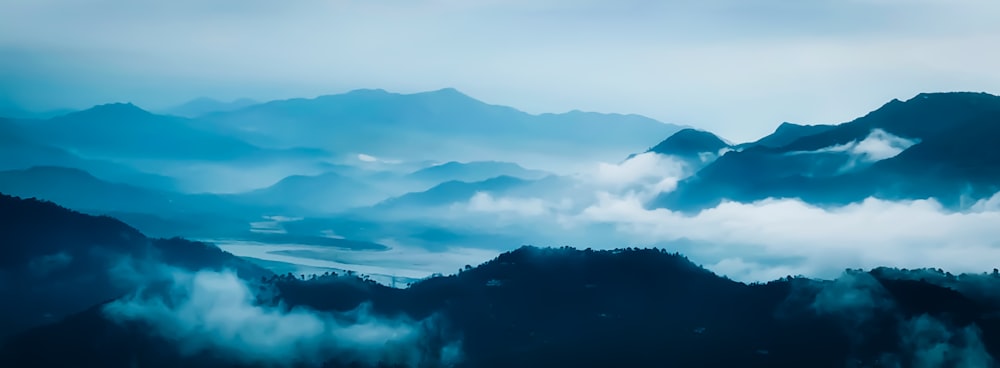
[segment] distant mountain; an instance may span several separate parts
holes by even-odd
[[[649,138],[669,135],[680,128],[636,115],[599,114],[574,111],[563,114],[531,115],[509,107],[486,104],[452,89],[442,90],[411,94],[399,94],[378,90],[357,90],[343,94],[322,96],[312,99],[294,99],[268,102],[232,112],[207,114],[201,118],[222,132],[229,132],[260,146],[277,147],[307,146],[345,152],[363,153],[383,157],[413,160],[483,160],[524,161],[528,158],[590,159],[623,156],[633,147],[655,143]]]
[[[737,145],[741,148],[753,146],[759,146],[773,148],[777,148],[785,146],[803,137],[823,133],[836,127],[836,125],[801,125],[784,122],[771,134],[753,142]]]
[[[251,99],[245,98],[234,100],[229,102],[225,102],[205,97],[201,97],[170,108],[163,111],[164,114],[190,118],[194,118],[211,113],[226,112],[233,111],[248,107],[259,103]]]
[[[237,139],[214,133],[200,127],[193,121],[182,118],[152,114],[128,102],[96,106],[90,109],[45,120],[29,120],[19,121],[19,127],[26,138],[93,157],[106,157],[120,159],[177,159],[224,160],[245,157],[260,153],[260,149]]]
[[[432,166],[411,173],[405,178],[425,183],[439,184],[449,181],[461,181],[470,182],[481,181],[500,176],[507,176],[531,180],[539,179],[552,174],[544,171],[526,169],[515,163],[492,161],[462,162],[452,161]]]
[[[368,209],[362,209],[361,214],[373,211],[377,214],[399,211],[419,213],[421,209],[429,210],[458,203],[468,202],[478,192],[485,192],[495,196],[520,196],[532,198],[546,198],[561,189],[568,189],[571,184],[569,179],[556,176],[548,176],[542,179],[534,180],[529,180],[508,176],[500,176],[476,182],[452,181],[439,184],[425,191],[409,193],[382,201]]]
[[[699,155],[706,154],[716,154],[721,150],[731,146],[712,133],[695,129],[687,128],[679,131],[653,147],[647,151],[667,155],[671,155],[691,159],[698,159]]]
[[[58,167],[34,167],[24,170],[0,171],[0,192],[27,198],[32,197],[56,202],[76,210],[96,214],[115,212],[153,214],[167,218],[188,218],[211,214],[219,220],[224,216],[253,219],[258,218],[263,208],[237,204],[219,196],[208,194],[182,194],[174,192],[154,190],[130,185],[103,181],[81,170]]]
[[[467,200],[473,196],[477,191],[487,191],[491,192],[502,191],[528,184],[528,180],[507,176],[501,176],[477,182],[451,181],[443,183],[425,191],[405,194],[399,197],[388,199],[376,205],[376,208],[386,209],[390,208],[399,209],[405,208],[414,209],[439,206]]]
[[[765,144],[750,144],[720,158],[691,177],[680,182],[677,189],[654,200],[649,206],[691,211],[713,206],[724,199],[746,202],[768,198],[799,198],[819,205],[851,203],[872,196],[888,199],[921,199],[931,197],[954,209],[964,202],[986,197],[1000,190],[1000,151],[995,148],[995,137],[1000,136],[1000,97],[981,93],[936,93],[919,95],[905,102],[895,100],[860,118],[840,125],[807,127],[786,125],[764,140]]]
[[[298,310],[345,312],[370,303],[372,315],[439,316],[439,330],[422,341],[420,352],[433,362],[436,349],[451,339],[460,338],[461,359],[454,367],[662,367],[665,361],[676,367],[791,367],[898,366],[992,366],[999,351],[1000,324],[994,316],[1000,306],[976,288],[1000,286],[1000,277],[993,275],[946,275],[930,270],[895,270],[851,271],[832,281],[785,278],[764,284],[745,285],[712,274],[682,256],[655,249],[622,249],[606,251],[521,247],[476,267],[468,266],[455,275],[429,278],[404,289],[393,289],[347,276],[326,276],[307,281],[288,275],[267,280],[278,290],[281,303]],[[145,367],[253,366],[239,361],[231,333],[215,343],[223,349],[181,353],[176,340],[158,338],[155,326],[110,323],[97,307],[58,323],[21,334],[7,344],[0,362],[12,366],[115,366],[118,361]],[[337,356],[321,364],[328,367],[373,367],[385,362],[348,363],[352,356]],[[279,346],[292,333],[282,329],[267,342]],[[207,333],[198,338],[221,339]],[[388,343],[378,349],[394,349]],[[267,323],[248,319],[244,323]],[[302,366],[320,366],[319,361]]]
[[[92,306],[120,296],[136,287],[155,264],[165,264],[188,269],[220,269],[226,267],[235,269],[248,277],[258,277],[268,272],[209,245],[177,239],[164,240],[147,238],[136,230],[112,218],[89,216],[60,207],[50,202],[19,198],[0,194],[0,274],[4,277],[0,287],[0,297],[7,302],[0,304],[0,340],[17,330],[58,321],[71,314],[80,312]]]
[[[228,197],[240,202],[258,205],[283,207],[315,214],[338,212],[349,208],[370,205],[387,196],[379,188],[347,175],[331,171],[320,175],[311,176],[299,175],[290,176],[269,187],[241,194],[233,195]],[[360,175],[357,168],[352,170],[341,170]]]
[[[29,140],[23,137],[15,123],[0,118],[0,170],[22,170],[37,166],[55,166],[79,169],[90,172],[95,176],[107,181],[125,183],[146,188],[162,190],[173,190],[177,189],[177,184],[173,178],[139,171],[124,165],[109,161],[88,159],[84,159],[66,150],[53,146]]]
[[[66,108],[41,111],[32,111],[25,109],[13,102],[0,99],[0,118],[21,119],[45,119],[70,113],[76,110]]]

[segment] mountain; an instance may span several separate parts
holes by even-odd
[[[395,198],[391,198],[379,203],[375,207],[381,209],[401,209],[405,208],[412,209],[417,209],[425,207],[435,207],[468,200],[477,192],[482,191],[493,192],[504,191],[527,184],[528,180],[507,176],[501,176],[477,182],[451,181],[437,185],[425,191],[406,194]]]
[[[860,118],[835,126],[798,127],[787,125],[765,140],[771,144],[749,144],[716,160],[679,184],[676,190],[661,195],[647,206],[654,208],[662,207],[686,211],[695,211],[713,206],[725,199],[747,202],[769,198],[799,198],[818,205],[834,205],[855,202],[871,196],[887,199],[916,199],[935,198],[950,208],[958,208],[967,201],[986,197],[1000,190],[1000,177],[994,169],[1000,167],[1000,151],[993,149],[992,138],[1000,134],[1000,97],[979,93],[935,93],[919,95],[905,102],[895,100]]]
[[[58,167],[34,167],[24,170],[0,171],[0,192],[27,198],[32,197],[56,202],[76,210],[94,214],[142,214],[153,215],[165,220],[191,224],[192,221],[202,221],[202,225],[212,224],[220,228],[232,228],[222,225],[235,219],[244,219],[243,226],[249,221],[257,219],[267,208],[235,203],[221,196],[209,194],[187,194],[149,189],[130,185],[103,181],[81,170]]]
[[[509,196],[531,198],[547,198],[554,197],[556,193],[563,192],[570,189],[574,182],[569,178],[551,175],[541,179],[530,180],[509,176],[500,176],[476,182],[452,181],[442,183],[424,191],[409,193],[384,200],[369,208],[359,209],[358,213],[368,216],[387,216],[391,213],[401,214],[408,213],[420,214],[420,211],[438,209],[452,205],[466,203],[476,194],[482,192],[495,196]]]
[[[690,128],[686,128],[679,131],[658,144],[647,151],[667,155],[671,155],[689,159],[698,159],[701,154],[716,154],[722,149],[732,147],[714,134],[709,132]]]
[[[269,187],[228,197],[240,202],[266,206],[283,207],[315,214],[338,212],[346,209],[373,204],[387,196],[377,186],[341,173],[331,171],[316,176],[296,175],[287,177]],[[357,170],[339,170],[353,173],[358,176]]]
[[[188,269],[232,267],[248,277],[259,277],[267,272],[207,244],[190,242],[179,239],[148,239],[138,231],[112,218],[86,215],[63,208],[50,202],[20,198],[0,194],[0,231],[3,246],[0,246],[0,294],[6,302],[0,305],[0,339],[18,330],[56,321],[95,305],[120,296],[136,287],[145,272],[154,272],[153,266],[160,263]]]
[[[214,133],[200,127],[193,121],[182,118],[153,114],[129,103],[117,103],[96,106],[90,109],[45,120],[29,120],[19,121],[19,127],[26,138],[93,157],[106,157],[120,159],[134,159],[221,160],[234,159],[260,153],[260,149],[237,139]]]
[[[177,184],[173,178],[139,171],[128,166],[109,161],[82,158],[66,150],[46,144],[29,140],[23,137],[23,134],[14,123],[0,118],[0,170],[22,170],[37,166],[55,166],[73,168],[89,172],[95,176],[104,180],[124,183],[147,188],[163,190],[173,190],[177,189]]]
[[[801,125],[785,122],[783,122],[773,133],[754,142],[738,145],[741,148],[753,146],[758,146],[774,148],[782,147],[791,143],[803,137],[823,133],[836,127],[836,125]]]
[[[526,169],[515,163],[494,161],[462,162],[452,161],[424,168],[407,175],[406,178],[424,183],[438,184],[450,181],[461,181],[470,182],[481,181],[500,176],[508,176],[531,180],[540,179],[551,174],[544,171]]]
[[[438,366],[473,367],[662,367],[665,361],[676,367],[770,367],[993,366],[1000,351],[1000,324],[994,316],[1000,304],[973,290],[984,285],[1000,286],[1000,275],[948,275],[930,270],[898,270],[846,271],[839,279],[826,281],[790,277],[763,284],[741,284],[715,275],[678,254],[652,249],[587,250],[522,247],[476,267],[468,266],[455,275],[428,278],[403,289],[393,289],[350,276],[328,275],[306,280],[293,276],[271,277],[264,286],[274,287],[283,308],[256,320],[239,319],[216,334],[214,318],[174,319],[173,314],[193,309],[163,310],[156,316],[180,323],[200,323],[197,334],[184,335],[187,326],[148,322],[121,323],[108,320],[108,304],[101,305],[54,324],[22,333],[6,344],[0,362],[12,366],[137,366],[150,367],[267,366],[277,364],[308,367]],[[326,326],[337,339],[324,348],[333,350],[357,343],[352,332],[365,331],[376,341],[369,353],[381,358],[365,359],[357,354],[329,354],[311,359],[277,352],[292,342],[313,343],[314,330],[269,329],[268,339],[258,342],[247,327],[289,317],[305,324],[312,316],[356,312],[361,305],[367,317]],[[422,333],[420,342],[407,351],[407,340],[382,341],[378,321],[386,316],[437,322],[416,327]],[[189,303],[187,308],[206,308],[204,315],[222,317],[220,312],[234,307],[231,302],[218,305]],[[413,330],[396,328],[397,336]],[[397,365],[400,356],[413,358]]]
[[[165,114],[189,118],[193,118],[212,113],[233,111],[248,107],[256,104],[259,102],[246,98],[237,99],[229,102],[225,102],[205,97],[201,97],[170,108],[163,111]]]
[[[649,137],[665,136],[677,131],[679,127],[636,115],[598,114],[575,111],[563,114],[531,115],[509,107],[486,104],[451,88],[436,91],[408,94],[389,93],[383,90],[357,90],[342,94],[321,96],[313,99],[294,99],[268,102],[236,111],[210,114],[200,118],[222,132],[229,132],[259,146],[286,148],[294,146],[303,146],[407,160],[497,160],[519,162],[532,158],[540,160],[547,158],[580,159],[606,158],[607,154],[624,156],[632,146],[653,144]]]

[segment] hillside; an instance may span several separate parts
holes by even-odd
[[[3,300],[16,302],[4,303],[0,308],[0,339],[14,332],[25,328],[58,321],[65,317],[124,294],[148,279],[160,264],[189,269],[231,267],[250,277],[258,277],[268,273],[210,245],[178,239],[149,239],[133,228],[113,218],[86,215],[63,208],[50,202],[21,198],[0,194],[0,233],[3,239],[0,249],[0,275],[4,275],[0,290]]]

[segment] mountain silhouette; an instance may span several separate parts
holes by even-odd
[[[240,202],[264,206],[282,207],[314,214],[327,214],[341,211],[355,207],[370,205],[385,197],[385,195],[368,183],[337,172],[328,172],[315,176],[297,175],[287,177],[269,187],[228,197]]]
[[[106,157],[118,159],[181,159],[222,160],[239,158],[259,153],[260,149],[237,139],[214,133],[200,127],[192,121],[183,118],[153,114],[130,103],[113,103],[99,106],[46,120],[28,120],[20,122],[20,127],[29,139],[86,154],[92,157]]]
[[[64,149],[25,138],[19,128],[12,122],[0,118],[0,170],[21,170],[39,166],[54,166],[72,168],[86,171],[104,180],[125,183],[153,189],[166,190],[176,190],[177,184],[173,178],[139,171],[131,167],[107,160],[84,159]]]
[[[461,181],[470,182],[481,181],[500,176],[507,176],[530,180],[542,178],[551,174],[543,171],[526,169],[515,163],[494,161],[462,162],[451,161],[445,163],[424,168],[407,175],[408,179],[416,180],[423,183],[439,184],[449,181]]]
[[[378,210],[400,210],[404,209],[415,210],[447,205],[468,200],[477,192],[503,192],[521,186],[527,185],[530,181],[510,176],[499,176],[485,180],[476,182],[467,182],[455,180],[442,183],[422,192],[408,193],[399,197],[391,198],[377,204],[373,207]]]
[[[677,190],[661,195],[650,203],[650,207],[663,207],[686,211],[695,211],[713,206],[725,199],[747,202],[769,198],[799,198],[814,204],[835,205],[857,202],[872,196],[885,199],[924,199],[933,197],[951,208],[958,208],[970,199],[984,198],[1000,190],[1000,179],[995,168],[1000,167],[1000,154],[993,147],[992,139],[1000,132],[1000,97],[979,93],[934,93],[919,95],[905,102],[895,100],[860,118],[837,126],[804,126],[785,125],[770,136],[725,155],[679,183]]]
[[[205,235],[231,232],[235,228],[245,228],[247,222],[255,220],[274,207],[239,203],[223,196],[211,194],[188,194],[150,189],[127,184],[108,182],[97,178],[82,170],[59,167],[34,167],[24,170],[0,171],[0,192],[27,198],[37,198],[57,202],[75,210],[93,214],[115,214],[124,218],[131,224],[141,229],[165,236],[181,235]]]
[[[256,104],[259,102],[246,98],[237,99],[229,102],[224,102],[210,98],[205,97],[201,97],[167,109],[163,111],[164,114],[190,118],[195,118],[212,113],[233,111],[248,107]]]
[[[680,128],[640,116],[576,112],[534,115],[525,113],[509,107],[492,105],[474,99],[454,89],[447,89],[411,94],[392,93],[382,90],[357,90],[342,94],[321,96],[313,99],[293,99],[267,102],[233,112],[209,114],[200,119],[222,132],[229,132],[260,146],[286,148],[294,146],[314,147],[349,153],[364,153],[381,157],[447,161],[461,156],[466,160],[521,161],[527,155],[536,158],[602,157],[609,153],[623,156],[634,146],[652,144],[650,137],[669,135]],[[583,147],[577,142],[590,142]]]
[[[405,315],[419,319],[434,314],[441,316],[442,327],[426,341],[426,352],[449,338],[461,337],[462,358],[457,367],[604,367],[608,366],[659,367],[666,362],[679,367],[811,367],[876,366],[891,361],[906,367],[933,363],[932,346],[957,352],[944,358],[955,364],[977,362],[989,367],[1000,348],[1000,324],[992,316],[998,305],[967,291],[974,285],[1000,285],[997,275],[963,275],[959,279],[929,270],[897,270],[849,271],[837,280],[827,281],[788,277],[764,284],[742,284],[715,275],[678,254],[656,249],[587,250],[521,247],[476,267],[468,266],[455,275],[429,278],[399,290],[344,275],[325,276],[309,280],[290,275],[270,278],[267,282],[277,288],[280,302],[290,307],[338,313],[369,302],[375,315]],[[225,351],[182,354],[173,345],[179,342],[160,338],[144,324],[116,324],[105,319],[97,307],[55,324],[20,334],[6,345],[4,362],[17,365],[63,366],[70,363],[105,367],[129,361],[142,366],[250,366],[227,359]],[[324,367],[353,366],[343,357],[321,363]],[[932,280],[952,279],[952,287],[912,278],[919,275]]]
[[[178,239],[149,239],[135,229],[113,218],[87,215],[66,209],[50,202],[31,199],[23,199],[0,193],[0,232],[3,238],[3,245],[0,249],[0,274],[4,274],[4,283],[0,284],[0,293],[5,301],[17,301],[0,304],[0,339],[16,330],[57,321],[70,314],[82,311],[96,304],[118,297],[134,288],[144,275],[134,273],[148,272],[149,262],[164,263],[189,269],[232,267],[250,277],[258,277],[269,273],[210,245]]]
[[[773,148],[777,148],[785,146],[800,138],[825,132],[834,128],[836,125],[800,125],[786,122],[782,122],[774,132],[756,141],[749,143],[738,145],[741,147],[756,146],[760,146]]]
[[[695,129],[688,128],[678,131],[647,151],[667,155],[672,155],[688,159],[697,159],[699,154],[710,153],[717,153],[724,148],[730,147],[730,145],[712,133]]]

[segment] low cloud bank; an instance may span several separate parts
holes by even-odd
[[[875,327],[875,318],[890,318],[895,320],[899,342],[893,351],[884,351],[878,359],[878,367],[954,367],[959,368],[992,367],[995,361],[983,344],[979,327],[974,324],[957,326],[927,314],[906,318],[897,309],[896,304],[888,292],[871,274],[857,271],[847,271],[835,280],[824,283],[810,306],[819,315],[833,316],[841,320],[855,344],[861,344],[869,336],[862,332]]]
[[[341,313],[324,313],[305,308],[292,308],[264,303],[259,300],[271,298],[262,291],[255,294],[247,283],[231,272],[200,271],[195,273],[173,270],[164,280],[168,286],[164,289],[143,288],[131,296],[108,304],[104,309],[105,316],[115,321],[139,321],[150,325],[155,332],[178,343],[182,353],[193,354],[205,351],[223,352],[234,361],[260,363],[282,366],[297,364],[316,364],[333,359],[346,363],[355,362],[372,367],[380,363],[401,364],[408,367],[449,366],[459,361],[461,354],[460,342],[455,341],[434,346],[427,341],[440,341],[441,333],[435,316],[418,322],[402,316],[393,318],[374,315],[369,305],[364,304],[352,311]]]
[[[955,272],[985,272],[995,267],[994,259],[1000,259],[1000,212],[986,204],[998,201],[997,196],[981,202],[976,211],[948,212],[935,200],[890,201],[870,198],[862,202],[835,208],[820,208],[796,199],[771,199],[750,203],[725,202],[715,207],[690,216],[664,209],[647,210],[635,198],[605,195],[575,218],[581,223],[613,223],[618,231],[634,241],[649,243],[684,241],[698,246],[683,250],[713,270],[744,281],[764,281],[792,274],[829,278],[845,268],[872,268],[880,266],[907,268],[942,268]]]
[[[872,268],[882,266],[905,268],[939,268],[958,273],[978,273],[992,270],[1000,254],[1000,194],[976,202],[960,212],[947,210],[935,199],[892,201],[873,198],[840,207],[818,207],[797,199],[767,199],[750,203],[726,202],[692,215],[664,209],[646,209],[645,204],[657,194],[670,191],[685,174],[669,156],[645,153],[617,165],[603,164],[591,175],[578,178],[587,190],[573,192],[572,206],[561,205],[566,199],[508,197],[479,193],[462,206],[454,207],[455,212],[464,209],[477,215],[465,217],[462,213],[451,213],[449,218],[458,223],[491,224],[482,214],[488,212],[506,216],[500,223],[508,225],[513,221],[521,221],[522,228],[537,232],[525,235],[558,245],[569,244],[585,247],[657,246],[684,253],[713,271],[741,281],[768,281],[788,275],[833,278],[846,268]],[[884,138],[875,132],[868,139],[877,140]],[[864,148],[875,155],[887,152]],[[587,244],[576,244],[580,238],[587,239]]]

